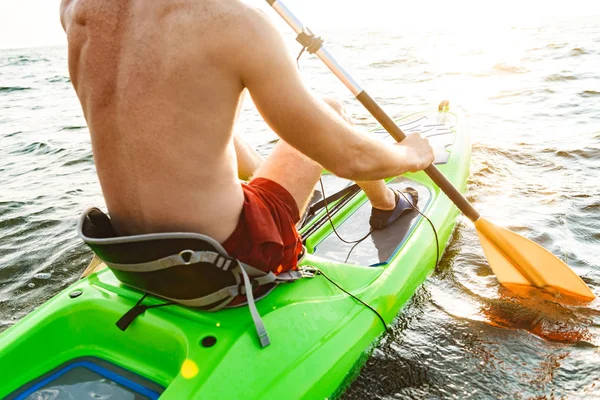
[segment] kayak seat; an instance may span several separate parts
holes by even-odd
[[[308,270],[288,271],[278,275],[251,267],[230,256],[217,241],[208,236],[196,233],[184,232],[174,232],[121,236],[117,236],[108,215],[97,208],[89,208],[81,215],[78,225],[78,234],[93,251],[112,271],[119,281],[136,289],[183,305],[209,311],[214,311],[227,307],[248,305],[262,347],[267,346],[270,342],[264,325],[254,302],[268,295],[279,283],[288,283],[310,275]],[[143,298],[116,325],[124,331],[136,317],[152,306],[145,306],[140,304]]]

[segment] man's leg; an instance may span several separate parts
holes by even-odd
[[[313,194],[314,188],[319,179],[323,168],[316,162],[312,160],[292,147],[285,141],[279,140],[271,154],[258,169],[252,178],[260,177],[269,179],[277,183],[286,189],[292,196],[295,200],[301,216]]]
[[[378,180],[376,181],[358,181],[356,182],[366,194],[370,201],[372,207],[382,210],[393,210],[396,205],[396,199],[393,191],[389,189],[384,180]]]

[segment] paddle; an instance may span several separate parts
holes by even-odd
[[[583,281],[563,262],[539,245],[511,231],[493,224],[481,216],[469,202],[445,177],[434,164],[424,170],[432,180],[474,224],[491,268],[500,283],[512,291],[528,294],[533,287],[543,288],[551,292],[584,301],[591,301],[596,297]],[[323,45],[322,39],[313,35],[311,31],[279,0],[265,0],[288,24],[298,35],[297,39],[309,53],[317,55],[377,120],[395,140],[401,141],[407,136],[382,109],[335,60]]]

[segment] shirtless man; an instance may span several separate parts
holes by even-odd
[[[301,246],[294,226],[312,194],[323,167],[343,178],[371,182],[361,182],[383,227],[408,206],[406,201],[388,188],[381,179],[423,169],[433,162],[433,152],[426,139],[414,134],[397,145],[385,145],[355,130],[337,103],[316,98],[302,83],[295,64],[279,33],[265,14],[239,0],[63,0],[60,11],[62,24],[67,34],[70,78],[80,100],[91,135],[94,158],[103,193],[116,232],[121,235],[161,232],[184,231],[203,233],[222,243],[229,254],[260,269],[280,271],[295,267],[297,254]],[[233,134],[239,105],[246,88],[264,120],[282,139],[264,162]],[[237,171],[255,177],[250,184],[240,184]]]

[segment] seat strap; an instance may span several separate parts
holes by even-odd
[[[348,195],[352,196],[360,191],[360,187],[356,184],[352,184],[327,197],[320,200],[309,206],[308,210],[306,211],[302,220],[301,226],[304,227],[306,223],[322,209],[327,205],[332,203]],[[325,196],[324,192],[322,195]]]
[[[257,310],[254,298],[251,282],[247,272],[246,273],[246,268],[253,268],[245,264],[238,261],[239,269],[243,277],[247,300],[249,310],[257,332],[261,346],[264,348],[270,344],[270,340],[263,322],[261,317]],[[236,270],[234,268],[234,273]]]
[[[224,256],[216,252],[208,251],[202,251],[184,250],[179,253],[168,256],[152,261],[140,263],[123,264],[119,263],[105,261],[106,265],[111,268],[126,272],[148,272],[155,271],[181,265],[188,265],[203,262],[215,265],[219,268],[227,271],[234,260]]]
[[[263,285],[275,282],[280,283],[286,283],[295,281],[302,278],[307,277],[302,267],[297,270],[290,270],[280,273],[276,275],[272,272],[266,273],[263,271],[245,264],[244,265],[246,271],[253,281],[260,285]]]
[[[232,298],[240,294],[239,292],[238,285],[233,285],[221,289],[208,295],[199,298],[187,299],[178,299],[166,297],[163,295],[159,296],[172,301],[173,301],[186,306],[193,307],[204,307],[218,302],[223,300],[227,298]],[[214,311],[222,307],[211,309],[209,311]]]

